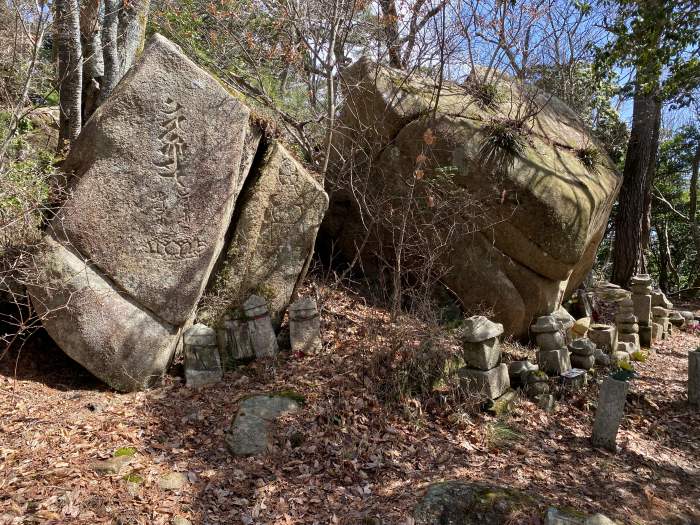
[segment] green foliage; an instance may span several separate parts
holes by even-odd
[[[481,144],[480,152],[481,160],[486,166],[494,166],[497,171],[504,172],[512,163],[514,157],[520,156],[524,153],[526,145],[525,139],[522,132],[522,123],[509,119],[493,119],[485,125],[484,129],[485,135]]]
[[[600,152],[596,148],[592,147],[584,147],[576,150],[576,155],[580,162],[589,170],[593,170],[600,161]]]
[[[603,6],[614,9],[614,18],[608,23],[608,30],[614,37],[597,52],[596,71],[601,78],[616,68],[631,68],[635,70],[634,82],[627,85],[627,92],[631,93],[635,84],[646,93],[657,93],[662,99],[671,101],[675,107],[687,105],[693,100],[693,92],[700,83],[700,61],[697,56],[700,51],[700,11],[695,0],[671,0],[660,2],[629,0],[603,0]]]
[[[501,99],[498,87],[495,83],[473,82],[466,82],[465,88],[471,97],[475,99],[479,106],[485,109],[493,109]]]
[[[131,456],[135,455],[137,451],[136,448],[132,447],[119,447],[121,448],[116,449],[113,455],[113,457]]]
[[[637,362],[646,362],[646,361],[648,357],[646,353],[639,351],[634,351],[630,356],[631,360]]]

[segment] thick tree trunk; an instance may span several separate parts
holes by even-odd
[[[638,86],[634,98],[632,125],[623,174],[623,182],[619,197],[619,203],[615,226],[615,236],[613,248],[613,267],[612,282],[626,287],[638,268],[645,239],[644,232],[645,215],[648,205],[645,198],[650,187],[658,146],[661,109],[661,103],[655,90],[649,93],[643,91]]]
[[[59,148],[63,147],[64,140],[71,142],[77,138],[82,126],[81,104],[82,94],[82,56],[80,24],[80,13],[78,0],[55,0],[56,13],[58,56],[58,74],[60,114]]]

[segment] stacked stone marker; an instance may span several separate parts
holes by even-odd
[[[618,346],[615,351],[621,351],[620,343],[632,343],[633,352],[639,350],[640,344],[638,319],[634,314],[634,303],[632,299],[627,298],[618,302],[618,312],[615,317],[616,325],[618,332]]]
[[[507,365],[503,363],[499,364],[501,356],[499,336],[503,333],[503,324],[495,323],[482,316],[473,316],[466,320],[462,335],[463,354],[466,366],[460,369],[458,373],[466,388],[470,390],[485,394],[488,398],[494,400],[501,396],[510,387],[510,383]]]
[[[531,326],[531,330],[535,335],[537,345],[540,349],[537,354],[538,363],[541,370],[549,374],[555,375],[559,375],[571,369],[571,364],[568,351],[565,345],[565,338],[561,330],[560,324],[553,315],[539,317],[536,322]]]
[[[186,330],[183,336],[183,340],[185,359],[185,374],[187,386],[196,388],[201,386],[218,382],[222,379],[222,369],[217,342],[216,331],[202,324],[196,324]]]
[[[630,285],[630,289],[632,293],[632,299],[634,310],[634,314],[637,318],[638,322],[639,343],[641,347],[651,348],[651,337],[652,325],[651,310],[652,294],[651,277],[647,274],[639,274],[631,278]]]
[[[667,309],[661,306],[654,306],[652,309],[653,322],[652,329],[652,339],[656,340],[661,339],[665,339],[669,332],[669,319],[668,317],[669,313]]]
[[[688,371],[689,375],[688,382],[688,393],[689,403],[699,409],[700,409],[700,346],[696,350],[689,352],[689,364]]]
[[[616,327],[603,324],[594,324],[589,327],[588,335],[589,339],[594,342],[597,348],[601,350],[606,354],[612,355],[617,350],[618,336]]]
[[[317,306],[316,301],[311,298],[301,298],[293,303],[289,308],[289,317],[291,348],[293,352],[313,353],[322,350],[322,342],[320,334],[320,318]]]
[[[276,337],[266,302],[262,297],[253,294],[243,305],[243,309],[247,327],[248,336],[251,348],[257,358],[266,357],[272,357],[276,355],[278,348]]]
[[[627,382],[614,379],[608,376],[603,382],[601,386],[592,434],[592,442],[595,447],[601,447],[616,452],[616,438],[624,411],[628,386]]]
[[[572,366],[585,370],[592,369],[595,363],[595,356],[594,356],[596,345],[589,338],[580,338],[569,343],[568,348],[572,355],[571,355],[570,359]]]

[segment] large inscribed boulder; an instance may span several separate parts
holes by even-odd
[[[475,95],[479,87],[444,82],[439,93],[433,79],[392,69],[362,59],[343,71],[343,87],[346,97],[336,142],[341,169],[329,174],[338,190],[331,194],[331,206],[322,231],[351,259],[360,245],[369,260],[375,250],[384,265],[396,250],[396,239],[406,238],[404,249],[425,238],[426,244],[440,247],[442,282],[453,291],[467,310],[492,309],[508,334],[525,335],[533,319],[554,312],[566,294],[575,289],[590,269],[622,180],[611,161],[581,119],[559,99],[515,80],[503,79],[492,83],[493,100],[483,101]],[[384,211],[366,203],[386,203]],[[449,238],[449,250],[439,243]],[[378,231],[366,240],[366,231]],[[409,221],[401,214],[410,211]]]
[[[70,195],[49,226],[45,253],[39,256],[39,284],[31,289],[33,304],[44,315],[43,326],[65,352],[111,386],[121,390],[143,388],[164,372],[173,354],[182,326],[191,318],[223,246],[236,201],[260,137],[249,133],[249,110],[223,88],[221,84],[183,55],[179,48],[160,35],[154,35],[139,60],[85,126],[63,167],[71,179]]]
[[[230,94],[212,77],[182,54],[179,48],[161,36],[155,35],[140,60],[123,79],[110,97],[87,122],[66,163],[65,170],[76,175],[72,195],[52,224],[76,249],[144,307],[169,323],[181,324],[189,317],[201,294],[223,242],[244,173],[239,172],[244,140],[248,126],[249,110]]]

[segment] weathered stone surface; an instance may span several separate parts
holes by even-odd
[[[461,336],[464,342],[476,343],[498,337],[503,334],[503,325],[499,323],[495,323],[483,316],[473,316],[464,320]]]
[[[572,332],[573,336],[577,338],[581,338],[586,336],[590,326],[591,322],[591,317],[585,317],[577,320],[572,328]]]
[[[530,328],[530,329],[534,334],[558,332],[560,330],[560,326],[559,322],[555,316],[551,315],[547,315],[538,317],[536,321]]]
[[[592,442],[594,446],[605,448],[614,452],[616,451],[616,438],[623,414],[628,387],[628,383],[624,381],[619,381],[608,376],[603,382],[601,386],[592,433]]]
[[[122,80],[109,98],[88,121],[64,165],[65,171],[74,173],[72,194],[51,224],[58,235],[65,235],[80,254],[89,259],[137,302],[168,323],[179,326],[188,319],[201,295],[223,244],[243,175],[239,171],[245,134],[248,127],[249,110],[223,88],[220,83],[182,54],[178,47],[160,35],[154,35],[140,59]]]
[[[243,308],[250,345],[256,357],[260,358],[273,357],[277,354],[278,347],[275,333],[272,324],[265,299],[259,296],[251,295],[243,305]]]
[[[651,347],[652,341],[652,326],[648,325],[646,326],[640,326],[639,331],[639,339],[640,347],[648,348]]]
[[[272,438],[270,434],[274,421],[282,415],[297,412],[300,408],[299,402],[289,396],[275,395],[259,395],[248,398],[241,402],[238,412],[228,433],[225,438],[226,443],[231,453],[237,456],[245,456],[258,455],[266,452]]]
[[[594,356],[596,365],[603,366],[610,366],[611,362],[610,355],[606,354],[603,350],[596,348]]]
[[[566,333],[575,325],[576,320],[565,308],[560,306],[552,315],[553,315],[559,324],[561,330]]]
[[[652,309],[652,314],[653,318],[668,318],[669,313],[668,309],[662,306],[653,306]]]
[[[188,482],[187,475],[181,472],[170,472],[165,474],[164,474],[158,478],[158,485],[161,490],[172,491],[178,491],[185,487]]]
[[[183,341],[185,360],[185,376],[187,386],[195,388],[218,382],[222,379],[223,372],[217,342],[216,331],[202,324],[196,324],[184,332]]]
[[[535,338],[538,346],[543,350],[553,350],[561,348],[565,345],[566,341],[564,335],[560,332],[551,332],[549,333],[538,333]]]
[[[576,368],[587,370],[591,369],[595,364],[595,355],[590,355],[586,356],[574,354],[570,356],[571,365]]]
[[[588,376],[586,372],[591,366],[583,369],[581,368],[573,368],[561,374],[561,382],[563,390],[573,391],[577,391],[586,386]],[[593,356],[589,356],[590,359],[594,359]]]
[[[612,363],[619,365],[619,363],[624,362],[630,362],[630,353],[623,350],[619,350],[611,354],[611,359]]]
[[[673,308],[673,304],[668,300],[663,292],[659,291],[653,291],[651,295],[652,295],[652,307],[662,307],[668,309]]]
[[[539,370],[538,366],[526,360],[522,361],[514,361],[508,364],[508,370],[510,381],[512,386],[520,386],[526,384],[527,377],[531,372],[535,372]]]
[[[649,325],[651,321],[651,297],[650,293],[645,295],[633,295],[632,298],[634,305],[634,309],[635,315],[641,325]]]
[[[289,323],[291,347],[292,351],[296,352],[313,353],[322,350],[322,342],[320,332],[320,318],[318,308],[315,300],[311,298],[301,298],[290,305],[289,310]]]
[[[336,146],[345,159],[353,156],[352,148],[364,150],[357,155],[372,161],[371,191],[390,191],[397,201],[406,195],[405,177],[416,170],[416,160],[425,148],[423,137],[430,128],[431,156],[417,194],[422,201],[426,182],[434,180],[447,195],[465,189],[472,200],[477,201],[479,211],[467,233],[454,241],[448,256],[451,269],[443,279],[467,307],[480,305],[494,308],[496,321],[503,323],[506,334],[525,335],[533,318],[555,311],[567,291],[573,291],[589,271],[622,179],[599,145],[601,160],[595,170],[588,170],[574,153],[585,144],[597,144],[583,122],[558,99],[504,80],[496,88],[506,94],[493,110],[481,109],[460,85],[444,83],[435,116],[434,80],[414,75],[408,79],[402,72],[376,66],[364,58],[343,71],[346,102],[340,120],[342,128]],[[483,161],[488,125],[510,117],[524,96],[533,96],[544,103],[526,137],[527,146],[521,156],[495,151],[495,156],[508,157],[508,169],[496,177],[494,167]],[[323,230],[350,259],[365,234],[361,221],[347,217],[355,209],[352,195],[339,192],[333,196],[331,209]],[[390,245],[390,234],[380,235],[365,247],[370,252],[376,244]]]
[[[559,375],[571,369],[571,365],[569,353],[565,347],[560,349],[550,350],[541,350],[537,352],[537,356],[539,368],[550,375]]]
[[[688,395],[689,403],[700,409],[700,347],[694,351],[689,352],[689,365],[688,372],[689,376],[688,381]]]
[[[321,184],[278,142],[269,145],[258,169],[258,177],[241,198],[242,206],[233,235],[215,284],[212,305],[200,315],[209,324],[220,325],[226,313],[240,307],[252,293],[265,297],[274,326],[278,326],[287,307],[306,271],[313,249],[318,229],[328,205],[328,198]]]
[[[616,328],[614,326],[598,324],[595,324],[590,326],[588,334],[589,339],[595,343],[597,347],[607,353],[611,353],[616,349],[618,337]]]
[[[33,304],[49,334],[65,353],[82,365],[97,377],[116,389],[125,391],[146,388],[161,377],[170,361],[178,341],[178,329],[157,318],[124,294],[117,291],[101,273],[73,251],[48,236],[44,239],[42,250],[35,256],[37,285],[29,288]]]
[[[596,514],[592,516],[586,516],[582,513],[568,510],[561,510],[556,508],[550,507],[545,514],[544,525],[615,525],[615,522],[611,520],[602,514]]]
[[[682,316],[679,312],[675,311],[671,311],[669,314],[669,322],[674,326],[678,327],[682,327],[684,326],[686,322],[685,317]]]
[[[596,347],[595,343],[589,339],[585,338],[581,338],[573,341],[569,343],[568,348],[572,354],[583,356],[591,356],[594,354]]]
[[[500,360],[501,354],[499,337],[492,338],[479,342],[472,342],[462,341],[464,359],[466,366],[482,370],[489,370],[497,366]]]
[[[628,343],[632,344],[637,351],[640,347],[640,341],[639,334],[621,333],[618,337],[618,346],[621,342],[624,343]]]
[[[487,485],[454,481],[446,481],[432,484],[416,506],[413,513],[414,525],[501,525],[509,520],[511,516],[533,516],[533,509],[536,505],[534,498],[516,490],[507,488]]]
[[[471,391],[483,394],[490,399],[496,399],[502,395],[510,386],[510,384],[507,365],[503,363],[487,371],[479,370],[464,367],[458,371],[459,376],[465,388]]]

